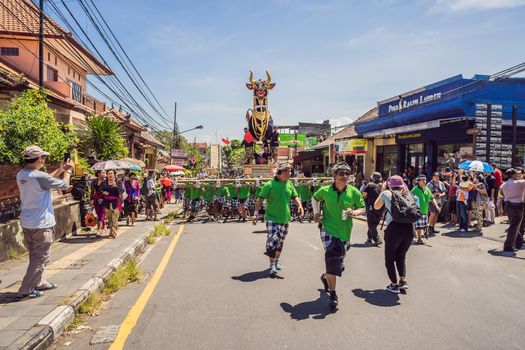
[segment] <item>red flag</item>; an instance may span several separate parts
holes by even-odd
[[[222,142],[227,145],[229,145],[231,143],[228,139],[222,138]]]
[[[254,138],[250,132],[251,131],[247,131],[246,133],[245,131],[244,140],[247,142],[245,143],[251,144],[254,140]]]

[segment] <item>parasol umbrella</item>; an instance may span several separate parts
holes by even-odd
[[[184,167],[177,165],[166,165],[164,168],[164,170],[169,172],[184,171],[185,169]]]
[[[109,160],[105,161],[96,163],[92,166],[92,169],[96,171],[101,170],[109,170],[126,169],[130,169],[131,167],[130,163],[118,160]]]
[[[135,171],[141,171],[142,169],[141,167],[135,164],[129,162],[130,166],[130,170]]]
[[[485,162],[474,160],[476,161],[466,161],[459,164],[459,168],[461,169],[473,171],[486,173],[487,172],[491,173],[495,172],[491,165]]]
[[[142,161],[138,159],[132,158],[123,158],[122,161],[128,162],[135,165],[139,166],[141,168],[145,168],[146,164]]]
[[[172,183],[172,180],[168,178],[165,178],[160,181],[163,186],[166,187],[171,187]]]

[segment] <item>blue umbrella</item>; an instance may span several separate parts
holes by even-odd
[[[492,173],[495,171],[494,170],[491,165],[485,162],[479,161],[475,160],[477,161],[466,161],[460,164],[459,163],[459,168],[462,169],[471,171],[487,173],[486,172]]]

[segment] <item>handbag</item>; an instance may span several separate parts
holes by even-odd
[[[93,227],[97,225],[97,219],[96,219],[94,214],[92,213],[93,209],[91,208],[89,212],[86,214],[84,224],[88,227]]]

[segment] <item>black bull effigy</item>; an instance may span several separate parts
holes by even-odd
[[[266,71],[267,80],[260,80],[262,79],[254,80],[253,77],[253,72],[250,71],[249,81],[246,85],[249,90],[253,90],[253,109],[247,111],[246,116],[248,123],[249,131],[256,141],[262,142],[270,138],[273,127],[273,121],[268,108],[268,97],[269,91],[275,87],[275,83],[271,83],[271,77],[268,71]]]

